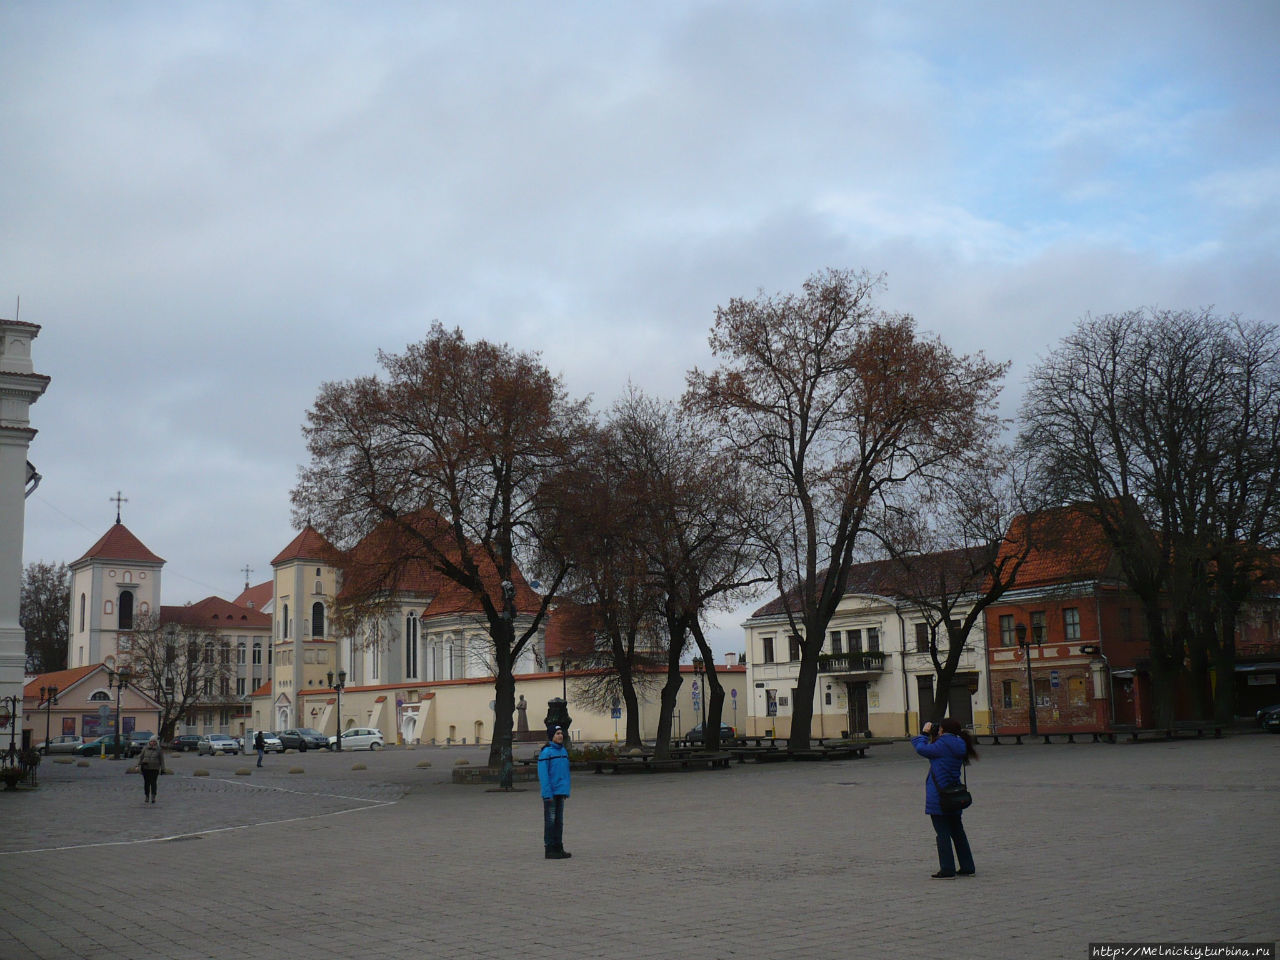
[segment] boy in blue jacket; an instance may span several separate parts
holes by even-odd
[[[573,856],[563,848],[563,820],[564,802],[570,794],[570,765],[568,753],[564,745],[564,732],[560,726],[555,726],[549,741],[541,750],[538,760],[538,772],[544,809],[544,843],[546,859],[565,859]]]

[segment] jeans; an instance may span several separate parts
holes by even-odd
[[[144,797],[155,797],[157,784],[160,773],[159,769],[152,769],[142,768],[141,772],[144,784]]]
[[[952,814],[930,815],[935,829],[940,871],[945,874],[954,874],[956,870],[956,859],[958,857],[960,872],[973,873],[975,868],[969,843],[964,829],[961,813],[957,812]],[[956,857],[951,854],[954,843]]]
[[[544,797],[544,845],[549,848],[559,848],[563,846],[563,816],[565,796],[560,795],[550,799]]]
[[[258,759],[257,760],[257,766],[260,767],[262,766],[262,761],[264,756],[265,750],[264,748],[257,748],[256,750]]]

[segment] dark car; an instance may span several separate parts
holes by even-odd
[[[1266,728],[1269,720],[1280,717],[1280,704],[1277,704],[1259,709],[1256,713],[1256,722],[1261,727]]]
[[[186,734],[175,736],[168,747],[175,752],[188,752],[196,750],[201,737],[195,734]]]
[[[1280,708],[1273,708],[1265,717],[1262,721],[1262,729],[1270,733],[1280,734]]]
[[[689,730],[685,738],[691,743],[702,744],[704,739],[703,724],[699,723]],[[734,739],[736,735],[736,731],[731,725],[721,722],[720,727],[719,739],[722,743],[728,740]]]
[[[328,745],[328,737],[311,728],[295,728],[280,731],[277,735],[285,749],[296,749],[303,753],[309,749],[325,749]]]
[[[74,751],[75,756],[86,757],[97,756],[102,753],[113,757],[116,749],[115,744],[116,738],[114,734],[109,734],[84,744]],[[120,739],[120,752],[126,755],[129,748],[129,737],[122,735]]]

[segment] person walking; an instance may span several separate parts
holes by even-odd
[[[153,736],[149,740],[139,756],[138,766],[143,778],[144,788],[144,803],[155,803],[158,778],[165,769],[165,758],[157,737]]]
[[[257,767],[262,767],[265,750],[265,739],[262,731],[258,730],[255,735],[254,742],[254,746],[257,753]]]
[[[544,855],[546,859],[566,859],[573,856],[563,848],[563,826],[564,804],[570,793],[570,763],[568,753],[564,745],[564,731],[557,725],[551,733],[549,741],[540,752],[538,760],[538,772],[544,811]]]
[[[930,761],[930,770],[925,782],[926,812],[931,818],[935,831],[940,870],[930,876],[939,879],[974,876],[976,872],[971,850],[963,824],[961,811],[943,812],[937,789],[960,782],[962,767],[978,756],[972,737],[954,718],[947,717],[936,727],[930,722],[925,722],[921,734],[911,739],[916,752]]]

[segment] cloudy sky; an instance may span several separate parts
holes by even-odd
[[[1144,306],[1204,307],[1275,322],[1280,283],[1280,6],[1271,2],[873,3],[829,2],[95,3],[7,0],[0,14],[0,315],[42,325],[34,365],[53,382],[32,412],[35,462],[45,482],[27,502],[24,560],[76,560],[115,520],[111,495],[123,491],[125,524],[165,560],[165,603],[235,595],[293,537],[288,496],[305,456],[299,427],[322,382],[375,371],[375,354],[421,339],[432,320],[540,353],[573,393],[607,407],[630,380],[655,395],[677,397],[690,366],[710,364],[706,338],[715,307],[733,297],[793,290],[824,266],[884,272],[883,307],[908,312],[959,350],[1013,361],[1003,409],[1015,413],[1027,369],[1083,316]],[[718,647],[740,649],[739,613],[724,616]]]

